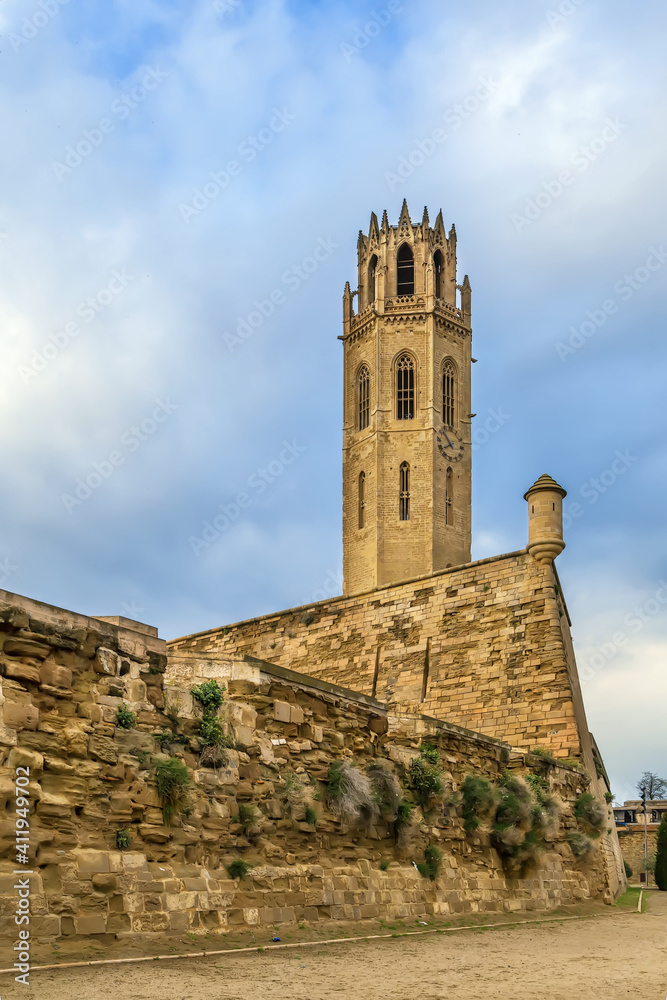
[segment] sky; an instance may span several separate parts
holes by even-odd
[[[667,475],[664,300],[667,283],[667,212],[665,206],[665,8],[655,0],[634,7],[614,0],[476,0],[454,7],[437,0],[380,0],[376,4],[271,0],[4,0],[0,6],[0,319],[2,334],[0,377],[0,587],[89,615],[123,615],[156,625],[167,639],[340,593],[341,584],[341,298],[346,279],[355,285],[357,233],[386,208],[395,225],[405,196],[415,222],[425,207],[457,228],[460,273],[471,276],[474,343],[473,559],[520,549],[528,542],[524,491],[545,471],[565,486],[565,550],[557,562],[572,621],[588,717],[620,799],[629,798],[644,769],[667,775],[664,705],[667,701],[667,535],[663,510]],[[205,528],[224,508],[228,527],[202,544]],[[248,508],[233,507],[242,492],[252,494]],[[302,265],[318,247],[318,266]]]

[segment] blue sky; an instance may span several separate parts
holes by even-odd
[[[663,7],[588,0],[472,2],[452,12],[429,0],[384,3],[113,0],[102,7],[91,0],[4,0],[0,8],[1,75],[0,312],[3,333],[0,587],[90,614],[128,614],[159,626],[166,638],[301,603],[335,590],[340,573],[341,297],[345,281],[355,279],[357,232],[386,207],[395,223],[404,197],[418,220],[425,204],[458,228],[460,273],[468,272],[473,287],[474,405],[479,429],[492,408],[507,417],[474,454],[474,557],[523,548],[527,535],[524,490],[545,471],[568,488],[567,548],[557,563],[569,605],[590,722],[621,798],[644,769],[667,773],[663,712],[666,697],[667,604],[660,599],[667,572],[664,500],[667,477],[664,308],[667,268],[665,196],[665,15]],[[272,481],[214,542],[195,553],[191,539],[264,468]],[[317,245],[328,248],[310,275],[300,266]],[[258,301],[268,315],[240,337]],[[293,448],[294,461],[277,469],[284,441]],[[77,481],[91,477],[100,484],[76,497]]]

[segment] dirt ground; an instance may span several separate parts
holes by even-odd
[[[32,971],[30,987],[18,986],[7,976],[0,977],[0,1000],[34,997],[43,1000],[109,1000],[110,996],[126,1000],[328,1000],[338,997],[353,1000],[521,1000],[613,1000],[632,996],[633,1000],[663,1000],[667,995],[667,893],[650,893],[647,912],[614,908],[578,919],[481,929],[448,930],[419,936],[331,945],[311,944],[283,951],[269,951],[91,968]]]

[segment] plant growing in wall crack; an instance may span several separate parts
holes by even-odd
[[[429,845],[424,850],[424,861],[416,865],[417,869],[422,876],[435,882],[439,874],[442,862],[442,852],[435,845]]]
[[[442,773],[437,752],[433,753],[433,747],[422,748],[419,756],[412,760],[408,773],[408,783],[415,795],[420,806],[424,809],[428,808],[443,791]]]
[[[190,784],[187,766],[178,758],[172,757],[166,760],[156,760],[154,765],[156,786],[162,809],[165,824],[169,826],[176,812],[183,809],[187,800],[187,790]]]
[[[123,702],[117,709],[116,716],[117,725],[122,729],[129,730],[136,726],[136,715],[131,711],[127,705]]]
[[[463,807],[464,829],[468,832],[474,832],[479,826],[481,821],[489,815],[495,804],[496,798],[493,786],[487,779],[469,775],[464,780],[461,786],[461,791]]]
[[[202,717],[198,724],[197,735],[201,748],[200,761],[202,765],[215,767],[222,766],[228,763],[229,757],[225,750],[232,746],[232,742],[225,730],[218,717],[218,712],[224,701],[224,695],[223,690],[214,678],[190,689],[193,698],[202,708]]]
[[[344,822],[352,826],[369,826],[378,814],[377,804],[372,785],[368,776],[348,761],[335,761],[330,766],[327,779],[326,802],[330,811]]]
[[[574,813],[579,825],[586,834],[594,839],[599,837],[607,822],[606,810],[596,797],[591,792],[585,792],[575,801]]]

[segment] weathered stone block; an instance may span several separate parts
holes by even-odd
[[[88,745],[88,752],[93,759],[112,764],[117,762],[118,755],[112,739],[102,736],[94,735],[90,737]]]
[[[40,679],[39,668],[34,665],[18,662],[17,663],[7,662],[4,669],[5,676],[18,681],[27,681],[39,684]]]
[[[276,721],[289,723],[291,718],[291,706],[287,703],[279,701],[274,701],[274,718]]]
[[[115,652],[107,648],[100,646],[97,651],[93,665],[94,670],[99,674],[111,676],[118,676],[120,668],[120,656]]]
[[[107,932],[107,918],[105,914],[99,913],[93,914],[79,914],[74,917],[74,926],[77,934],[84,935],[102,934]]]
[[[23,705],[13,702],[5,702],[3,709],[4,719],[5,725],[9,728],[19,730],[24,729],[33,731],[36,730],[39,723],[39,710],[31,705]]]
[[[40,668],[40,683],[42,687],[46,686],[60,690],[67,691],[71,690],[72,684],[72,670],[51,661],[45,661]]]
[[[41,659],[45,659],[51,651],[51,647],[47,644],[32,640],[19,637],[9,637],[4,644],[3,651],[10,656],[18,656]]]

